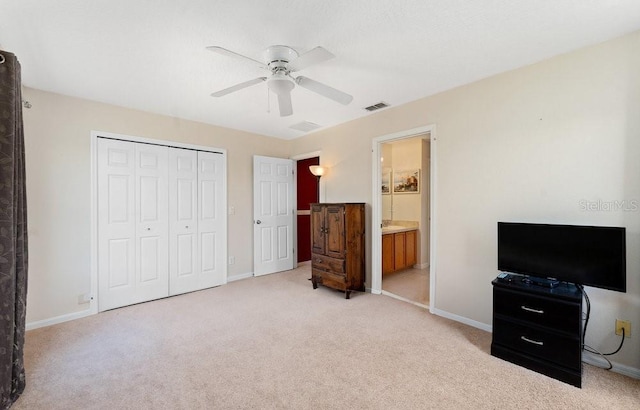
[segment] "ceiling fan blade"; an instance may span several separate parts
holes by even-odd
[[[295,80],[297,84],[302,87],[326,97],[344,105],[348,105],[353,99],[352,96],[336,89],[324,84],[306,77],[298,76]]]
[[[260,77],[252,80],[246,81],[224,89],[211,94],[212,97],[221,97],[230,93],[246,88],[264,81],[266,80],[266,77]]]
[[[269,70],[269,67],[264,63],[246,56],[239,54],[221,47],[217,46],[210,46],[205,48],[207,49],[220,54],[238,59],[251,62],[251,63],[256,65],[260,68],[264,69]]]
[[[278,100],[280,115],[282,117],[292,115],[293,112],[292,109],[291,95],[290,92],[287,92],[278,94]]]
[[[289,72],[293,72],[301,70],[309,66],[334,58],[335,57],[333,54],[322,47],[319,46],[301,55],[290,63],[288,65]]]

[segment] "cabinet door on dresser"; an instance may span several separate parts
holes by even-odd
[[[325,209],[326,214],[325,215],[326,251],[326,255],[335,258],[343,258],[345,255],[345,207],[342,205],[328,205]]]
[[[323,255],[325,254],[326,247],[325,234],[325,207],[318,204],[311,204],[311,215],[310,219],[311,227],[311,248],[312,253]]]

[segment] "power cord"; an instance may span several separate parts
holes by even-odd
[[[603,358],[607,362],[608,366],[604,369],[608,370],[612,370],[613,366],[610,360],[606,356],[610,356],[615,354],[619,352],[624,344],[625,334],[625,330],[626,329],[622,328],[622,339],[618,348],[614,351],[610,353],[601,353],[596,349],[587,345],[584,343],[586,335],[587,326],[589,321],[591,307],[589,298],[587,294],[582,285],[577,285],[582,292],[584,296],[587,308],[586,312],[585,323],[583,329],[582,342],[582,349],[589,353],[596,354]]]

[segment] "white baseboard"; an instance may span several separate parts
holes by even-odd
[[[611,371],[617,373],[636,379],[640,379],[640,369],[625,365],[621,364],[611,361],[612,367]],[[583,352],[582,357],[582,361],[588,364],[598,367],[608,367],[608,364],[598,356],[588,353]]]
[[[25,327],[27,331],[39,328],[53,325],[65,322],[82,318],[90,316],[96,314],[89,309],[81,311],[55,317],[38,321],[27,323]]]
[[[430,310],[431,313],[465,324],[488,332],[492,332],[492,326],[484,323],[480,322],[461,316],[457,315],[432,307]]]
[[[249,273],[237,274],[230,276],[227,277],[227,283],[245,279],[249,278],[254,277],[254,276],[253,272],[247,272]]]

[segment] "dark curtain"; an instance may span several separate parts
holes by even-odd
[[[23,359],[23,348],[24,344],[27,282],[27,237],[24,140],[22,114],[21,81],[20,65],[16,57],[11,53],[0,50],[0,396],[0,408],[8,409],[24,390],[25,384],[25,373]]]

